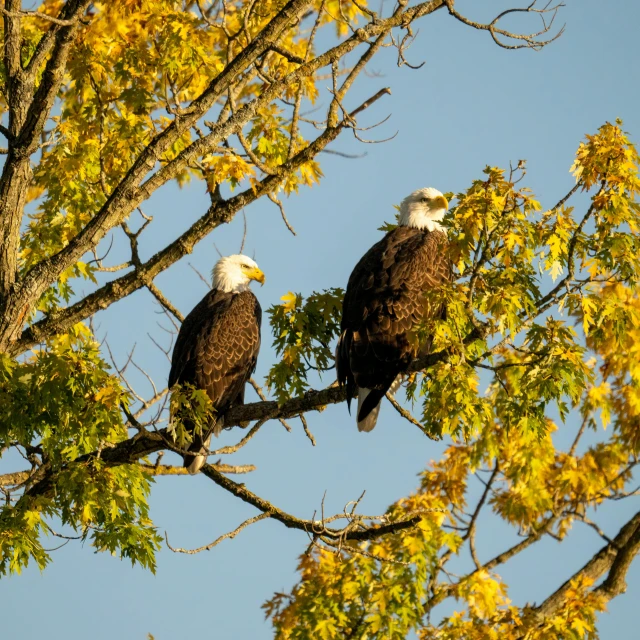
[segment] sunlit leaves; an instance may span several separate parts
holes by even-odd
[[[384,539],[335,552],[323,550],[301,558],[300,582],[287,594],[280,594],[264,605],[278,638],[302,638],[318,625],[336,635],[377,639],[404,638],[412,631],[422,640],[596,638],[596,615],[605,609],[605,600],[587,572],[577,572],[548,616],[541,615],[534,606],[516,606],[508,600],[506,586],[492,569],[518,552],[507,549],[489,569],[472,545],[479,508],[489,509],[518,532],[525,547],[550,533],[561,542],[577,522],[591,523],[589,510],[610,499],[620,500],[634,493],[629,487],[640,450],[640,256],[638,156],[618,124],[607,124],[580,146],[572,169],[579,185],[546,212],[528,189],[521,186],[524,164],[509,172],[487,166],[484,178],[457,196],[457,203],[445,220],[449,234],[451,256],[457,270],[455,282],[425,296],[425,306],[445,305],[445,318],[425,322],[413,330],[418,341],[441,357],[409,382],[408,398],[422,403],[420,420],[432,434],[452,435],[457,442],[423,472],[417,492],[389,507],[389,516],[421,510],[426,512],[420,526]],[[469,545],[475,568],[456,576],[445,569],[447,561]],[[446,598],[455,598],[460,610],[432,622],[427,614]],[[565,452],[554,445],[555,431],[569,428],[577,434]],[[479,475],[485,488],[481,502],[468,505],[473,475]],[[587,447],[580,441],[586,429],[607,428],[606,436]],[[293,295],[284,305],[282,315],[298,311],[302,299]],[[581,206],[569,201],[579,189],[590,193]]]
[[[282,297],[283,303],[271,307],[268,311],[274,337],[274,346],[281,360],[272,367],[267,377],[267,383],[281,402],[292,395],[298,395],[308,387],[307,373],[310,369],[324,371],[330,367],[333,357],[330,345],[338,334],[343,292],[336,288],[319,293],[314,293],[305,299],[299,294],[289,293]]]
[[[215,420],[215,412],[210,399],[205,391],[197,388],[190,384],[180,385],[175,386],[172,391],[171,396],[170,412],[172,417],[170,431],[179,449],[187,449],[192,440],[194,434],[200,434],[208,432],[210,426]]]
[[[185,4],[176,0],[92,3],[90,20],[83,22],[68,56],[66,76],[58,96],[58,108],[48,124],[27,199],[34,204],[22,242],[20,267],[24,273],[47,256],[53,255],[67,245],[94,217],[135,162],[142,150],[198,99],[231,61],[238,57],[283,7],[283,1],[235,0],[222,4],[208,0]],[[257,110],[245,130],[250,158],[239,136],[231,135],[223,145],[196,156],[174,175],[180,186],[193,177],[206,182],[209,192],[224,185],[250,187],[259,175],[277,168],[307,144],[302,126],[293,126],[290,111],[285,113],[279,100],[314,102],[318,95],[317,78],[312,74],[288,83],[273,100]],[[184,130],[173,144],[154,160],[164,167],[197,139],[207,135],[207,129],[261,95],[274,79],[282,79],[299,67],[302,60],[315,56],[314,45],[309,42],[310,31],[295,24],[284,30],[278,38],[278,48],[292,57],[273,51],[260,58],[258,68],[250,69],[234,78],[228,106],[211,110],[212,120]],[[317,27],[346,35],[363,14],[353,2],[328,3]],[[272,192],[284,191],[288,195],[318,182],[323,174],[318,163],[311,157],[294,172],[284,173]],[[49,313],[70,300],[74,290],[69,280],[92,277],[85,270],[75,269],[45,293],[39,310]],[[23,20],[23,56],[29,59],[40,36],[51,26],[47,21]],[[43,9],[54,14],[61,8],[58,2],[43,2]]]
[[[51,341],[47,349],[38,352],[26,361],[11,368],[2,378],[0,389],[3,401],[0,410],[0,442],[15,441],[27,446],[37,437],[40,441],[52,463],[58,463],[95,450],[106,442],[116,442],[126,438],[126,430],[121,420],[120,404],[129,401],[117,378],[110,374],[97,346],[84,325],[76,325],[72,331]]]
[[[139,467],[128,465],[110,469],[97,457],[69,466],[69,462],[81,460],[87,454],[110,447],[127,438],[127,431],[122,421],[121,407],[129,401],[118,379],[111,374],[101,356],[99,347],[85,326],[77,325],[69,333],[61,335],[22,363],[2,359],[0,370],[0,446],[16,445],[33,455],[40,456],[56,478],[56,489],[50,497],[32,498],[24,495],[16,505],[5,503],[0,511],[0,573],[19,571],[33,559],[41,569],[48,561],[42,538],[50,533],[49,524],[54,518],[93,543],[96,548],[126,557],[151,569],[155,567],[154,553],[158,546],[159,539],[148,516],[149,479]]]

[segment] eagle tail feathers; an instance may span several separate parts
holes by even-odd
[[[224,416],[217,416],[213,418],[214,422],[212,432],[217,438],[221,433],[224,426]],[[207,441],[207,446],[211,439],[210,435]]]
[[[212,435],[215,434],[217,436],[216,430],[219,422],[222,429],[223,420],[219,420],[214,427],[214,430],[203,440],[201,436],[196,436],[188,450],[195,452],[183,455],[183,465],[187,470],[190,475],[194,475],[200,472],[207,460]]]
[[[380,409],[381,401],[386,392],[376,389],[371,390],[361,387],[358,391],[358,398],[357,425],[359,431],[369,432],[375,427]]]
[[[351,379],[347,379],[346,391],[348,411],[351,416],[351,404],[356,388],[355,382]]]
[[[190,454],[183,457],[183,466],[186,468],[189,475],[194,475],[198,473],[204,465],[206,461],[206,456],[202,455],[194,455]]]
[[[402,375],[397,375],[387,390],[383,390],[362,388],[358,389],[358,400],[357,425],[359,431],[370,432],[376,425],[381,405],[381,401],[388,391],[392,394],[395,394],[401,384],[403,379]]]

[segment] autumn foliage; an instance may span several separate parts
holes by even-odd
[[[46,1],[34,13],[11,0],[4,2],[2,38],[5,46],[0,76],[1,133],[7,141],[0,180],[0,457],[21,468],[0,473],[0,574],[18,573],[31,562],[43,569],[53,558],[46,549],[59,530],[154,571],[162,540],[149,514],[148,499],[155,474],[179,474],[182,469],[151,462],[151,453],[181,449],[175,426],[167,425],[167,390],[160,385],[148,399],[137,394],[94,333],[91,317],[139,289],[146,289],[177,324],[183,317],[153,281],[207,235],[261,197],[268,198],[286,219],[282,199],[322,180],[318,154],[343,133],[358,135],[360,115],[389,92],[385,87],[361,104],[348,104],[350,87],[383,45],[395,45],[401,66],[412,24],[439,9],[471,28],[489,32],[498,45],[510,37],[518,46],[539,47],[547,43],[464,18],[449,0],[397,5],[381,16],[359,0]],[[203,474],[217,486],[255,507],[258,513],[233,532],[268,518],[311,535],[311,544],[300,558],[298,584],[263,605],[278,638],[404,638],[413,631],[422,639],[529,639],[596,637],[596,617],[625,587],[625,575],[640,547],[640,514],[633,515],[613,538],[607,536],[594,519],[596,506],[638,495],[631,484],[640,449],[640,253],[639,156],[618,121],[603,126],[579,144],[564,197],[545,209],[559,194],[533,194],[526,186],[526,164],[507,170],[488,166],[466,190],[448,196],[453,205],[445,221],[457,278],[436,296],[447,305],[446,320],[415,328],[416,341],[433,334],[433,352],[415,362],[397,408],[427,436],[451,443],[444,455],[421,473],[418,488],[377,517],[360,516],[355,508],[324,520],[304,520],[286,512],[227,476],[252,470],[218,463],[204,466]],[[267,310],[277,361],[266,376],[264,400],[233,409],[224,426],[251,425],[237,445],[216,451],[222,456],[239,450],[267,420],[292,418],[346,399],[344,390],[330,384],[344,283],[322,292],[289,292],[282,282],[282,303]],[[516,606],[498,571],[508,560],[550,535],[561,543],[575,526],[590,526],[602,536],[604,548],[539,605]],[[141,259],[137,244],[153,219],[144,212],[143,202],[169,182],[198,185],[210,195],[210,205],[192,226],[146,260]],[[520,535],[520,540],[492,558],[481,557],[475,545],[479,514],[485,510]],[[125,264],[109,264],[107,247],[116,234],[131,250]],[[302,113],[331,84],[326,111],[313,121]],[[557,448],[554,434],[571,428],[576,433],[568,449]],[[448,570],[463,555],[473,564],[462,574]],[[457,612],[436,618],[437,605],[453,601]],[[477,500],[471,486],[479,481],[482,487]]]
[[[599,529],[590,518],[594,508],[608,500],[620,500],[636,494],[628,489],[639,451],[640,383],[637,342],[640,325],[640,301],[636,286],[640,273],[639,252],[638,155],[618,124],[607,124],[580,144],[572,169],[577,184],[555,208],[545,212],[529,190],[519,185],[525,171],[508,174],[492,166],[466,192],[460,193],[448,221],[459,277],[448,294],[448,319],[437,326],[435,348],[448,357],[428,368],[410,387],[408,395],[423,405],[422,425],[432,433],[462,439],[422,473],[417,491],[388,508],[389,521],[424,511],[418,527],[358,546],[348,542],[339,550],[321,545],[299,560],[300,581],[289,594],[279,594],[264,605],[279,638],[334,637],[404,638],[412,629],[423,639],[595,637],[595,617],[622,588],[625,573],[617,574],[614,556],[601,566],[591,560],[543,604],[521,608],[513,605],[497,569],[516,554],[548,535],[562,541],[577,521]],[[519,532],[523,540],[493,558],[479,559],[475,548],[476,522],[481,509],[488,509]],[[622,541],[636,554],[640,544],[637,514],[616,541],[605,547],[605,556]],[[446,565],[468,547],[475,566],[467,575],[451,577]],[[581,424],[568,451],[554,447],[553,434],[558,429],[567,429],[567,419]],[[429,612],[447,598],[456,599],[459,611],[433,624]],[[479,502],[468,504],[468,488],[475,475],[485,485]],[[601,432],[609,426],[606,435],[587,447],[580,446],[586,430]],[[582,211],[571,206],[571,199],[581,192],[591,193]]]

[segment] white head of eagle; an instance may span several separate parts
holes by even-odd
[[[237,293],[248,290],[250,282],[254,279],[264,285],[265,279],[265,275],[259,268],[256,262],[247,256],[240,254],[223,257],[216,263],[212,271],[213,284],[213,288],[222,291],[230,293]]]
[[[442,193],[436,189],[431,187],[426,187],[413,192],[402,201],[400,206],[399,225],[432,231],[443,231],[444,230],[440,222],[444,217],[448,208],[448,202]]]

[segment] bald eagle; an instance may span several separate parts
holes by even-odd
[[[338,382],[346,387],[349,410],[352,396],[358,388],[357,426],[359,431],[370,431],[375,427],[382,399],[388,391],[396,391],[408,366],[414,358],[430,351],[431,339],[418,350],[415,339],[410,335],[413,328],[423,320],[444,317],[444,305],[432,309],[425,302],[423,293],[437,288],[452,278],[452,266],[447,253],[447,239],[441,223],[449,204],[441,192],[432,188],[423,188],[406,197],[401,204],[397,227],[389,232],[366,252],[351,273],[344,299],[341,324],[341,333],[336,351],[336,365]]]
[[[206,433],[194,434],[188,451],[195,453],[184,455],[184,465],[190,474],[196,474],[204,464],[211,437],[212,432],[218,435],[222,428],[225,414],[232,405],[243,404],[245,384],[255,369],[260,346],[261,308],[256,296],[248,288],[252,279],[264,284],[265,276],[253,260],[243,255],[233,255],[219,259],[213,270],[213,289],[195,306],[182,323],[173,352],[168,384],[170,389],[177,384],[190,384],[205,391],[210,399],[216,412],[215,423]],[[194,429],[186,417],[184,422],[186,429]]]

